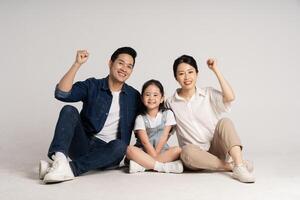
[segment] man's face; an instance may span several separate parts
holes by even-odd
[[[182,88],[183,89],[187,89],[187,90],[195,88],[196,83],[197,79],[197,75],[198,75],[195,69],[195,68],[190,65],[186,63],[182,63],[178,65],[178,68],[176,74],[176,79]]]
[[[134,61],[132,57],[128,54],[119,54],[117,58],[114,62],[112,61],[109,62],[110,72],[110,76],[113,80],[118,82],[121,83],[125,83],[125,82],[130,76],[132,72],[133,68]]]

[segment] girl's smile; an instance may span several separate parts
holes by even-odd
[[[147,109],[148,110],[158,109],[156,110],[158,111],[159,109],[159,104],[163,102],[163,98],[161,92],[160,94],[160,89],[156,86],[152,84],[145,89],[145,90],[142,97],[142,101]]]

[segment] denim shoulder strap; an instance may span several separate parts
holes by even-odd
[[[150,128],[150,124],[149,120],[146,115],[142,115],[142,116],[145,126],[146,130],[148,128]]]

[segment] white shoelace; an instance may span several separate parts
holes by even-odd
[[[52,165],[52,167],[48,168],[47,171],[50,172],[51,172],[58,168],[59,164],[58,165],[59,162],[58,161],[54,161]]]

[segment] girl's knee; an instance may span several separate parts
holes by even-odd
[[[129,159],[133,158],[132,157],[133,152],[134,154],[135,147],[131,145],[127,147],[126,153],[126,157]]]
[[[174,147],[173,149],[174,153],[180,155],[182,151],[183,150],[179,147]]]

